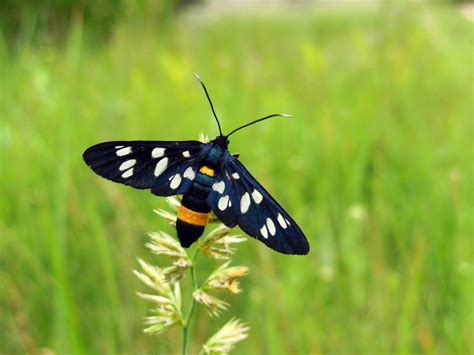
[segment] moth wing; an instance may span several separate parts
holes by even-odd
[[[232,227],[237,226],[240,215],[240,210],[239,206],[240,200],[239,186],[234,182],[225,165],[223,169],[217,174],[216,179],[207,198],[207,202],[217,217],[228,227]]]
[[[310,251],[309,244],[304,234],[298,225],[291,217],[266,190],[248,171],[239,160],[229,154],[226,158],[224,166],[215,185],[221,182],[224,184],[224,190],[215,188],[210,195],[208,201],[213,211],[226,225],[231,226],[238,224],[243,231],[275,250],[287,254],[306,254]],[[228,202],[226,196],[229,196]]]
[[[104,178],[140,189],[152,189],[152,193],[162,196],[167,196],[184,193],[189,190],[204,149],[205,144],[197,141],[179,141],[175,142],[161,141],[114,141],[101,143],[88,148],[83,155],[86,164],[95,172]]]

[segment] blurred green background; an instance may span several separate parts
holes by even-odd
[[[195,140],[201,131],[213,138],[218,132],[203,92],[191,72],[199,72],[209,89],[225,132],[258,117],[275,112],[291,112],[293,120],[275,119],[233,135],[230,147],[301,225],[313,248],[306,258],[280,255],[252,239],[239,249],[235,263],[251,266],[241,294],[228,299],[233,308],[218,319],[210,320],[199,307],[191,347],[195,354],[206,338],[233,315],[250,323],[250,337],[236,347],[239,354],[466,354],[474,352],[473,328],[474,261],[473,240],[473,27],[456,2],[381,2],[259,7],[205,5],[190,7],[184,2],[108,0],[95,1],[8,1],[0,3],[0,354],[51,353],[63,354],[176,353],[182,343],[179,328],[156,338],[141,333],[148,305],[134,294],[145,289],[132,274],[138,256],[157,263],[144,246],[149,230],[173,231],[151,211],[165,205],[164,199],[101,179],[89,170],[80,157],[87,147],[105,140]]]

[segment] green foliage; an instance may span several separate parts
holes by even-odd
[[[0,28],[10,43],[14,43],[18,41],[33,40],[33,42],[60,42],[67,38],[69,32],[75,24],[84,24],[90,39],[94,41],[98,41],[108,38],[118,22],[140,19],[136,22],[161,23],[176,9],[185,4],[192,2],[194,0],[168,0],[164,1],[146,0],[96,0],[92,1],[82,0],[0,0]]]
[[[146,307],[133,293],[141,287],[133,275],[137,257],[146,257],[146,231],[169,228],[151,213],[152,208],[165,206],[163,199],[97,178],[80,158],[86,147],[104,140],[129,139],[195,139],[201,130],[213,137],[218,132],[203,93],[191,72],[198,72],[209,88],[225,131],[271,112],[289,112],[294,120],[275,119],[234,135],[229,149],[240,152],[242,161],[291,213],[307,234],[312,250],[308,257],[280,256],[253,239],[241,247],[235,263],[248,265],[253,272],[243,281],[246,291],[239,299],[229,299],[235,316],[247,320],[253,330],[238,350],[242,353],[362,353],[366,354],[409,353],[472,354],[474,272],[472,240],[473,123],[471,26],[458,13],[410,4],[408,9],[384,5],[375,12],[336,10],[311,14],[264,17],[186,17],[162,31],[143,30],[126,23],[117,25],[108,44],[97,47],[82,38],[83,28],[76,25],[64,47],[20,45],[12,55],[0,41],[0,320],[0,353],[36,352],[45,347],[60,353],[169,353],[181,333],[172,331],[157,339],[141,333]],[[204,322],[195,325],[193,352],[216,330]]]

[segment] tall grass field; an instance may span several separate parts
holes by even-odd
[[[74,23],[64,43],[34,42],[26,31],[12,46],[4,37],[0,45],[0,354],[176,354],[182,348],[179,328],[159,336],[143,334],[143,319],[149,306],[135,294],[145,288],[132,273],[139,257],[160,264],[144,247],[149,231],[175,232],[152,211],[167,206],[163,198],[105,180],[92,173],[81,158],[85,148],[106,140],[196,140],[201,131],[212,139],[219,133],[202,89],[191,73],[198,72],[208,88],[225,132],[270,113],[292,113],[293,119],[275,118],[232,135],[230,151],[240,153],[240,160],[301,225],[312,247],[309,256],[287,256],[274,252],[252,238],[239,248],[234,263],[250,266],[250,273],[242,282],[243,293],[226,299],[233,307],[219,318],[210,320],[204,309],[198,307],[191,337],[191,353],[198,353],[203,342],[233,315],[249,324],[250,336],[236,347],[236,354],[466,354],[474,352],[473,141],[473,27],[455,8],[418,5],[388,6],[366,9],[326,9],[266,15],[188,13],[156,27],[120,21],[107,41],[95,42],[80,23]],[[206,261],[208,270],[215,268],[215,261]]]

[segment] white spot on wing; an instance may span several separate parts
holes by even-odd
[[[119,170],[122,171],[126,170],[134,166],[136,162],[136,159],[131,159],[124,162],[120,165]]]
[[[176,189],[180,184],[182,180],[180,174],[176,174],[171,181],[170,186],[172,189]]]
[[[242,196],[240,204],[241,213],[246,213],[248,210],[250,206],[250,196],[248,192],[247,192]]]
[[[130,154],[132,151],[132,147],[125,147],[123,148],[122,148],[116,151],[116,155],[119,156],[124,156]]]
[[[235,173],[232,174],[232,177],[237,180],[238,179],[240,178],[239,174],[235,172]]]
[[[189,151],[185,151],[182,153],[183,157],[188,158],[190,157],[190,152]]]
[[[269,233],[273,236],[274,236],[276,232],[275,226],[273,222],[270,218],[268,218],[266,219],[266,223]]]
[[[277,219],[280,225],[283,229],[286,229],[287,227],[287,223],[286,223],[284,218],[283,217],[279,212],[277,218]]]
[[[156,166],[154,171],[154,175],[157,177],[163,173],[167,167],[168,163],[168,158],[166,157],[162,159],[156,164]]]
[[[119,149],[125,147],[122,145],[117,145],[119,146],[115,146],[115,149]]]
[[[165,148],[162,148],[158,147],[153,149],[151,154],[152,158],[158,158],[163,156],[165,152]]]
[[[260,204],[263,199],[263,197],[260,193],[260,192],[255,189],[254,190],[252,193],[252,197],[254,201],[258,204]]]
[[[212,187],[213,190],[219,192],[221,195],[224,192],[225,188],[225,183],[223,181],[219,181],[219,182],[214,183]]]
[[[128,170],[123,173],[122,176],[123,178],[127,178],[133,175],[133,171],[134,169],[132,168]]]
[[[227,208],[229,201],[229,197],[230,196],[226,195],[220,198],[218,202],[218,206],[219,210],[223,211]]]
[[[268,234],[267,230],[266,225],[263,225],[261,229],[260,230],[261,235],[266,239],[268,239]]]
[[[183,177],[188,179],[190,180],[194,180],[195,176],[195,173],[192,167],[188,167],[185,171],[183,175]]]

